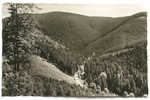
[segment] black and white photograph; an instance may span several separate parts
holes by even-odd
[[[125,97],[140,97],[144,98],[148,97],[148,77],[147,54],[147,10],[144,6],[136,4],[66,4],[38,3],[15,3],[10,2],[2,4],[2,90],[2,97],[9,96],[24,96],[57,97],[76,97],[84,98],[86,97],[95,98],[110,97],[108,98]]]

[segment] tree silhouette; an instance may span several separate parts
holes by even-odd
[[[10,63],[14,65],[15,67],[15,71],[18,71],[19,69],[19,65],[23,59],[30,51],[29,47],[30,47],[25,39],[25,38],[31,30],[33,26],[33,21],[29,13],[32,11],[33,5],[31,4],[24,4],[14,3],[10,3],[9,5],[9,9],[10,17],[6,19],[6,24],[3,28],[3,40],[4,38],[3,45],[3,49],[5,56],[9,59]]]

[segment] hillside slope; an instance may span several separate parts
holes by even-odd
[[[123,48],[128,45],[131,45],[137,42],[141,41],[146,40],[146,36],[147,30],[146,31],[147,25],[146,16],[147,16],[145,12],[138,13],[131,16],[121,17],[111,18],[113,17],[90,17],[77,14],[61,12],[54,12],[50,13],[40,14],[34,15],[34,18],[38,24],[40,29],[47,35],[49,36],[60,43],[65,44],[65,46],[69,48],[73,51],[86,55],[93,53],[91,52],[96,52],[100,54],[104,54],[107,51],[118,48]],[[107,43],[107,45],[104,44]]]
[[[87,47],[88,51],[89,52],[93,50],[97,50],[94,52],[97,52],[103,54],[108,51],[111,50],[119,48],[117,49],[119,49],[123,48],[122,49],[126,47],[127,46],[133,45],[141,41],[146,41],[147,34],[147,30],[146,15],[141,13],[142,14],[138,13],[140,14],[136,14],[130,17],[124,21],[121,22],[118,26],[114,27],[115,28],[109,31],[111,32],[106,33],[106,35],[102,37],[99,37],[91,42]],[[107,43],[107,45],[104,44]]]
[[[29,63],[30,61],[32,75],[41,75],[45,77],[54,79],[62,81],[65,81],[71,84],[75,84],[75,82],[74,78],[65,74],[56,67],[53,65],[49,63],[44,59],[40,57],[36,56],[31,56],[29,59]]]

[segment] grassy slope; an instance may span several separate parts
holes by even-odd
[[[140,41],[146,40],[146,17],[142,18],[139,17],[144,16],[146,16],[146,13],[139,13],[131,16],[114,18],[108,17],[90,17],[76,14],[60,12],[54,12],[50,13],[42,14],[38,15],[34,15],[35,19],[38,23],[40,27],[46,34],[50,36],[57,41],[59,41],[64,44],[68,47],[72,49],[73,51],[80,52],[86,55],[89,54],[94,51],[95,52],[102,54],[110,49],[122,48],[128,45],[133,44]],[[104,44],[107,43],[107,45]]]
[[[114,30],[108,33],[105,36],[90,43],[90,46],[89,44],[87,48],[89,53],[90,52],[93,50],[96,50],[94,51],[102,54],[110,50],[116,49],[119,48],[117,49],[121,48],[120,49],[130,45],[136,44],[136,43],[141,41],[145,41],[147,36],[145,35],[147,35],[146,28],[146,23],[145,19],[140,19],[140,20],[137,18],[130,20],[124,24],[120,26]],[[107,44],[107,45],[105,44],[106,42]]]
[[[29,59],[31,65],[32,75],[41,75],[48,78],[52,78],[58,80],[65,81],[72,84],[75,84],[75,82],[73,78],[74,77],[69,76],[65,74],[56,67],[53,65],[49,63],[44,59],[40,57],[36,56],[31,56]]]
[[[44,59],[38,56],[31,56],[28,60],[30,61],[31,73],[32,71],[31,75],[34,77],[35,76],[42,76],[47,78],[51,78],[60,82],[61,83],[63,81],[68,82],[66,83],[70,83],[68,85],[74,84],[75,85],[76,83],[74,79],[72,79],[74,78],[66,74],[61,71],[56,67],[50,63],[49,63]],[[103,92],[105,93],[99,92],[101,93],[96,93],[96,90],[94,90],[92,91],[91,89],[87,88],[86,90],[78,86],[78,88],[82,89],[80,91],[84,92],[86,93],[75,95],[77,94],[73,94],[73,96],[81,96],[79,95],[88,96],[109,96],[107,97],[112,96],[116,96],[115,94],[111,93],[107,92],[109,93]],[[72,88],[73,90],[73,85]]]

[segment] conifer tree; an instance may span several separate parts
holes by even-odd
[[[15,67],[15,71],[19,70],[19,66],[21,62],[24,58],[26,56],[30,53],[30,50],[29,45],[28,45],[26,40],[25,39],[27,36],[29,32],[30,34],[32,27],[33,29],[33,21],[30,12],[34,11],[32,9],[34,5],[30,4],[12,3],[9,4],[9,9],[8,9],[11,16],[5,19],[6,21],[5,26],[3,26],[3,54],[9,59],[10,63],[14,65]]]

